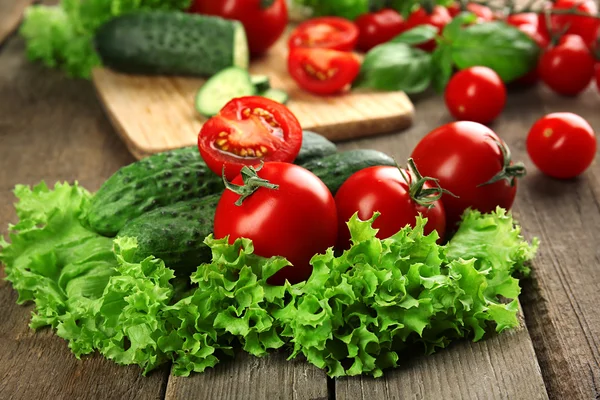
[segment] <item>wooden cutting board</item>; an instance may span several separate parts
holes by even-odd
[[[121,135],[134,156],[141,158],[151,154],[196,143],[198,133],[205,119],[194,110],[194,97],[204,80],[191,78],[138,76],[117,73],[101,67],[93,72],[93,81],[102,103],[117,132]],[[304,129],[317,132],[332,140],[337,141],[395,131],[406,128],[412,124],[415,107],[403,92],[353,92],[336,96],[324,97],[312,95],[300,89],[287,72],[287,37],[284,36],[264,57],[251,63],[251,73],[269,75],[272,87],[286,90],[290,96],[288,107],[296,115]]]

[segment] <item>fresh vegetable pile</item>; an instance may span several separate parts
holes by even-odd
[[[259,357],[284,347],[294,357],[301,355],[331,376],[367,374],[380,377],[385,369],[398,366],[404,352],[420,349],[428,354],[462,337],[478,341],[487,333],[517,327],[519,278],[527,276],[538,242],[526,243],[509,212],[523,166],[511,162],[508,147],[489,129],[474,122],[461,122],[442,127],[426,136],[415,150],[408,169],[400,169],[388,155],[369,149],[338,153],[334,144],[314,133],[302,132],[293,114],[282,105],[264,98],[248,97],[232,100],[200,130],[198,148],[184,148],[152,156],[120,169],[93,195],[77,184],[16,186],[18,224],[10,227],[9,241],[0,239],[0,260],[5,266],[7,278],[19,294],[19,303],[35,301],[31,328],[52,327],[77,357],[96,352],[120,364],[137,364],[146,373],[164,363],[172,363],[173,374],[186,376],[213,366],[239,348]],[[455,171],[456,183],[436,171],[434,157],[440,146],[477,173],[467,180],[458,179],[462,171]],[[445,140],[446,131],[462,137],[460,145],[451,150]]]

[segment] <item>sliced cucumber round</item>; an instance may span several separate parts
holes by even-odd
[[[256,89],[247,70],[237,67],[229,67],[212,76],[199,90],[196,96],[195,103],[196,110],[201,114],[207,117],[215,116],[230,100],[239,97],[256,95]]]
[[[271,88],[267,90],[258,94],[261,96],[272,100],[282,104],[286,104],[287,103],[289,99],[289,95],[284,91],[280,89]]]
[[[271,88],[270,79],[267,75],[253,75],[252,77],[251,75],[251,80],[256,89],[257,93],[263,92]]]

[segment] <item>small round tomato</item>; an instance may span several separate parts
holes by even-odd
[[[387,42],[402,32],[404,27],[404,20],[398,12],[392,9],[383,9],[377,12],[365,14],[356,19],[355,23],[359,30],[359,36],[357,46],[358,49],[365,52],[378,45]]]
[[[527,138],[527,151],[534,164],[544,173],[552,177],[560,179],[569,179],[577,176],[584,172],[591,164],[595,156],[597,143],[594,131],[586,120],[575,114],[563,112],[546,115],[536,122],[531,129]]]
[[[334,199],[329,190],[321,180],[311,172],[297,165],[277,162],[267,162],[255,172],[248,168],[245,179],[239,174],[231,183],[235,185],[243,185],[250,193],[243,196],[228,188],[224,191],[216,208],[214,224],[214,233],[216,238],[228,237],[229,244],[240,238],[252,239],[256,255],[264,257],[283,256],[293,265],[284,268],[268,279],[268,283],[275,285],[283,285],[287,279],[292,284],[308,279],[313,271],[309,260],[316,254],[323,253],[330,247],[335,245],[337,237],[337,213]],[[259,181],[249,179],[253,175],[269,182]]]
[[[326,49],[314,48],[295,48],[290,51],[288,59],[288,72],[301,88],[315,94],[322,95],[330,95],[338,93],[344,90],[354,81],[360,70],[360,63],[356,55],[352,53]]]
[[[359,30],[353,22],[339,17],[321,17],[308,20],[297,26],[291,34],[288,42],[290,49],[299,48],[323,48],[342,51],[352,51],[356,45],[359,35]]]
[[[517,27],[522,31],[526,33],[534,40],[541,50],[541,55],[546,50],[549,45],[549,40],[538,32],[536,26],[528,24],[523,24]],[[532,70],[528,73],[515,81],[515,83],[519,85],[526,86],[532,85],[538,82],[539,78],[538,68],[537,63]]]
[[[465,121],[460,121],[444,125],[427,134],[417,145],[411,154],[419,171],[425,176],[437,178],[440,186],[457,197],[446,194],[441,198],[446,213],[447,229],[454,227],[460,220],[464,210],[470,207],[485,213],[494,211],[497,206],[510,209],[515,198],[517,187],[517,178],[526,174],[522,164],[511,164],[509,149],[491,129],[478,123]]]
[[[288,18],[287,5],[285,0],[264,1],[258,0],[230,0],[226,1],[204,0],[194,0],[190,11],[195,13],[219,16],[228,19],[238,20],[244,25],[250,50],[253,55],[258,55],[263,53],[277,41],[283,33],[288,23]]]
[[[451,22],[452,18],[446,8],[441,6],[435,6],[432,13],[430,14],[422,7],[420,7],[412,13],[410,15],[405,24],[405,30],[409,30],[418,26],[427,24],[431,25],[437,29],[438,34],[441,33],[444,27]],[[420,48],[426,51],[433,51],[436,46],[435,40],[431,40],[418,46]]]
[[[542,55],[539,64],[539,74],[544,83],[554,91],[562,95],[569,96],[575,96],[584,90],[589,84],[594,74],[594,58],[581,38],[575,35],[566,35],[562,37],[557,46],[551,48]]]
[[[456,119],[473,121],[483,123],[488,123],[492,121],[500,114],[504,107],[506,102],[506,88],[502,80],[497,73],[488,67],[476,66],[460,71],[453,76],[446,87],[445,94],[445,102],[450,112]]]
[[[506,17],[506,23],[513,26],[518,27],[525,25],[529,25],[534,27],[537,30],[539,24],[538,21],[538,14],[531,12],[527,13],[523,13],[513,14]]]
[[[387,238],[395,234],[407,225],[415,227],[416,217],[420,214],[428,219],[424,232],[428,234],[436,230],[442,241],[445,234],[446,221],[444,209],[440,200],[442,189],[434,196],[423,194],[423,190],[430,190],[438,187],[419,175],[418,172],[386,166],[375,166],[358,171],[345,181],[336,194],[335,198],[338,214],[338,248],[345,249],[350,248],[350,233],[346,223],[356,212],[361,220],[369,220],[376,211],[381,215],[373,222],[373,228],[378,229],[377,237],[381,239]]]
[[[468,3],[466,7],[466,11],[473,13],[477,18],[477,22],[487,22],[495,20],[494,12],[488,7],[484,5],[475,3]],[[447,8],[449,13],[452,18],[456,17],[461,11],[459,3],[454,3]]]
[[[600,19],[579,15],[552,14],[550,18],[551,28],[548,27],[546,13],[540,13],[538,19],[540,32],[545,36],[550,37],[554,34],[561,33],[573,34],[581,37],[586,45],[591,46],[596,39],[600,25]],[[598,12],[597,3],[593,0],[558,0],[552,3],[552,10],[575,10],[580,13],[590,14],[595,16]]]
[[[200,153],[209,168],[215,173],[220,175],[224,172],[227,179],[231,180],[238,174],[244,165],[258,165],[264,161],[274,161],[293,162],[299,152],[302,142],[302,129],[297,119],[284,105],[263,97],[252,96],[238,98],[231,101],[215,116],[208,120],[202,127],[198,137],[198,145]]]

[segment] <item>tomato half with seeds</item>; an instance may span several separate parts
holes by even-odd
[[[198,145],[200,153],[207,165],[214,173],[221,175],[224,170],[225,176],[228,180],[233,179],[245,165],[254,166],[266,161],[272,161],[293,162],[299,152],[302,142],[302,130],[298,121],[291,111],[281,104],[263,97],[249,96],[231,100],[218,114],[207,121],[203,126],[198,137]]]
[[[326,185],[314,174],[302,167],[293,164],[277,162],[267,162],[259,169],[246,168],[243,175],[238,175],[223,193],[215,211],[214,232],[216,238],[228,237],[229,242],[233,243],[238,238],[247,238],[253,241],[255,254],[264,257],[283,256],[294,265],[285,267],[267,280],[269,284],[280,285],[287,281],[295,283],[308,279],[313,271],[309,262],[314,255],[325,252],[328,248],[334,246],[337,238],[337,213],[334,199]],[[250,179],[254,176],[261,179]]]
[[[290,49],[301,47],[304,48],[324,48],[343,51],[352,51],[356,45],[359,35],[359,31],[357,27],[353,22],[343,18],[337,17],[321,17],[308,20],[298,25],[291,34],[288,42]]]
[[[354,81],[360,70],[360,63],[356,55],[352,53],[326,49],[312,48],[296,48],[291,50],[288,59],[288,72],[301,88],[315,94],[322,95],[330,95],[338,93],[344,90]]]

